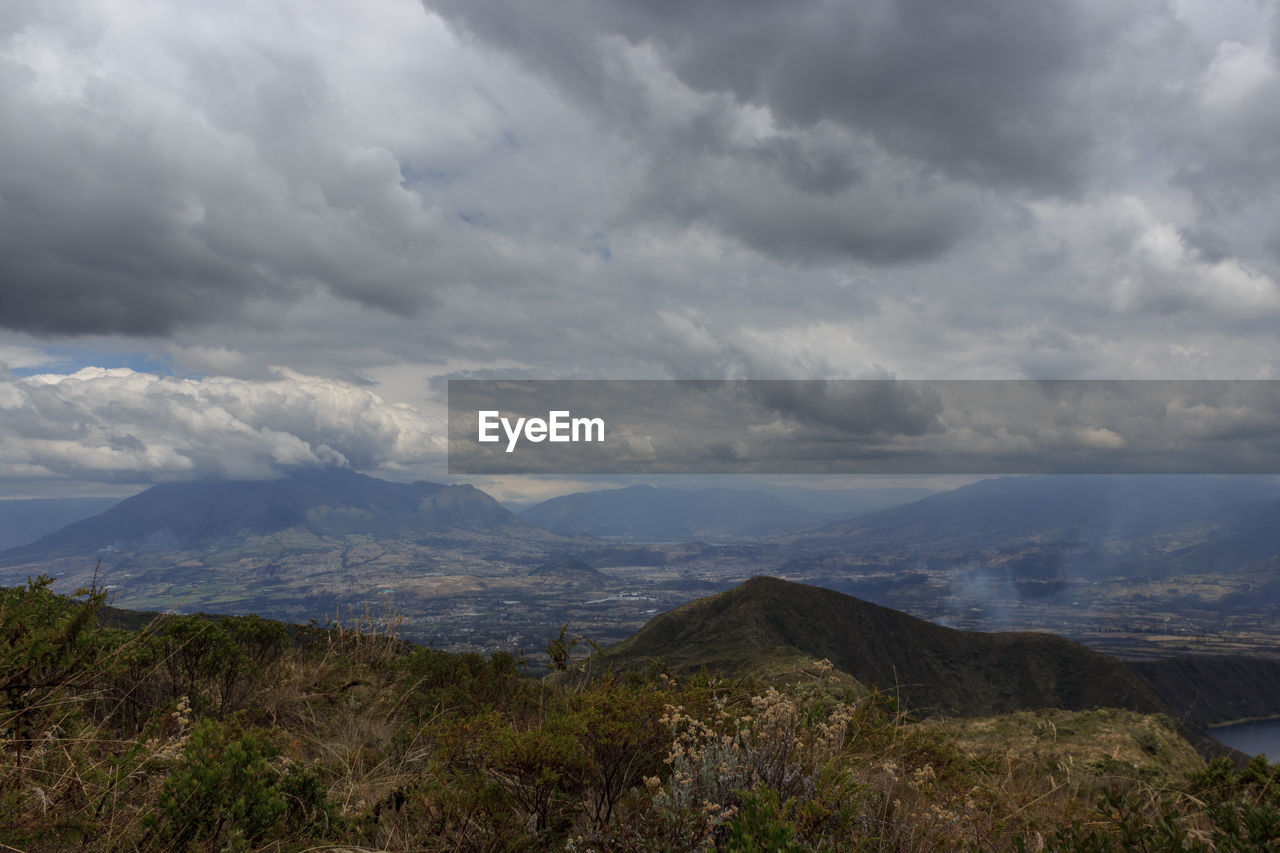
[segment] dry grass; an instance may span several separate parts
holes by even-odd
[[[279,820],[254,849],[308,851],[445,850],[849,849],[923,853],[927,851],[1040,849],[1060,844],[1064,826],[1109,834],[1126,819],[1153,828],[1172,808],[1174,829],[1208,844],[1217,828],[1200,793],[1186,786],[1186,774],[1204,767],[1166,719],[1116,711],[1022,713],[977,719],[915,720],[887,696],[866,692],[819,660],[790,668],[775,687],[696,676],[589,680],[581,667],[544,682],[526,678],[512,657],[457,656],[408,647],[397,639],[398,614],[366,611],[335,616],[270,648],[270,659],[232,678],[212,677],[195,685],[200,695],[173,695],[176,660],[207,639],[196,622],[184,623],[183,643],[165,645],[162,622],[134,635],[103,634],[103,654],[38,700],[0,714],[0,844],[20,850],[166,850],[164,797],[176,778],[191,778],[192,744],[255,744],[277,778],[313,779],[327,803],[313,825],[299,829]],[[1094,807],[1100,794],[1116,786],[1126,792],[1121,817]],[[217,850],[236,839],[215,833],[192,839],[193,849]]]

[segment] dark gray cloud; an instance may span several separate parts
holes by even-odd
[[[1208,227],[1198,227],[1189,229],[1183,229],[1179,231],[1179,235],[1188,247],[1195,253],[1198,258],[1207,263],[1216,264],[1228,259],[1231,255],[1231,247],[1228,238],[1223,234]]]
[[[608,131],[635,146],[635,161],[643,170],[642,188],[619,214],[618,224],[660,220],[682,227],[706,224],[763,252],[792,262],[851,257],[883,265],[939,255],[963,239],[987,212],[979,194],[949,184],[933,173],[975,177],[980,170],[974,164],[934,162],[925,150],[957,112],[971,127],[984,120],[961,105],[948,105],[948,114],[934,114],[946,95],[928,96],[937,103],[916,103],[922,129],[908,131],[914,120],[893,117],[874,103],[901,108],[900,98],[871,77],[851,89],[841,75],[828,78],[824,62],[863,62],[867,73],[886,56],[844,52],[845,60],[822,54],[829,29],[855,27],[858,20],[825,21],[818,6],[725,8],[693,4],[668,18],[664,10],[626,4],[563,4],[557,15],[545,15],[523,5],[496,2],[428,4],[465,30],[512,53],[554,83]],[[1010,165],[1013,156],[986,141],[974,145],[988,163]],[[1038,171],[1037,181],[1051,181],[1074,160],[1043,151],[1053,169]],[[788,69],[787,58],[806,56],[817,65]],[[823,78],[820,86],[810,87],[801,77]],[[1063,149],[1075,153],[1081,146],[1067,140]]]
[[[942,400],[937,390],[930,386],[886,381],[760,381],[747,384],[748,393],[753,393],[764,407],[799,424],[832,428],[844,434],[863,436],[879,434],[917,436],[942,430]]]
[[[1110,107],[1111,90],[1127,86],[1120,74],[1131,69],[1125,55],[1137,37],[1160,33],[1146,50],[1178,51],[1181,46],[1162,4],[1021,3],[1016,0],[984,0],[959,6],[939,0],[901,0],[871,3],[830,3],[817,0],[788,4],[723,2],[687,3],[568,0],[555,4],[555,12],[509,0],[427,0],[427,6],[479,36],[513,51],[552,76],[575,95],[598,103],[617,98],[616,39],[652,49],[683,84],[698,92],[729,94],[734,103],[764,107],[782,127],[812,128],[831,122],[872,138],[883,150],[915,159],[956,179],[1052,193],[1074,193],[1090,183],[1090,166],[1098,131],[1097,111]],[[812,169],[785,172],[799,187],[812,182]],[[856,163],[845,163],[841,175],[856,174]]]
[[[423,198],[403,188],[402,164],[385,147],[335,138],[330,84],[310,57],[297,57],[286,47],[251,42],[152,46],[154,63],[174,61],[173,49],[190,48],[171,77],[145,77],[123,71],[111,30],[70,17],[45,46],[31,48],[29,36],[52,26],[33,15],[10,24],[14,31],[0,59],[0,163],[0,326],[43,333],[161,335],[182,327],[238,318],[249,299],[266,298],[287,302],[318,289],[391,311],[415,311],[430,304],[436,246],[449,229]],[[41,48],[69,51],[64,64],[50,68]]]

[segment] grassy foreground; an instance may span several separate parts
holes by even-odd
[[[586,678],[571,660],[572,639],[563,635],[547,649],[555,677],[533,680],[511,654],[455,656],[398,642],[392,620],[355,619],[296,629],[251,617],[161,616],[140,629],[104,627],[99,589],[70,598],[53,595],[44,579],[0,593],[0,842],[15,850],[827,850],[904,851],[997,850],[1280,850],[1280,772],[1257,760],[1239,774],[1224,760],[1205,766],[1165,718],[1112,710],[1026,712],[998,717],[916,721],[886,696],[857,694],[818,666],[775,685],[700,676],[675,680],[662,671]]]

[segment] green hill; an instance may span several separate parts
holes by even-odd
[[[823,659],[862,684],[895,695],[912,710],[957,715],[982,715],[1048,707],[1075,709],[1110,707],[1160,713],[1169,709],[1152,687],[1120,661],[1063,638],[1037,633],[984,633],[949,629],[827,589],[759,576],[731,590],[695,601],[655,618],[631,638],[608,649],[599,663],[622,670],[641,668],[658,659],[673,671],[718,670],[729,676],[756,676],[806,666]]]

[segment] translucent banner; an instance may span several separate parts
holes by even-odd
[[[741,380],[711,381],[618,380],[452,380],[448,382],[450,474],[706,474],[739,473],[808,474],[1280,473],[1280,380],[1057,380]]]

